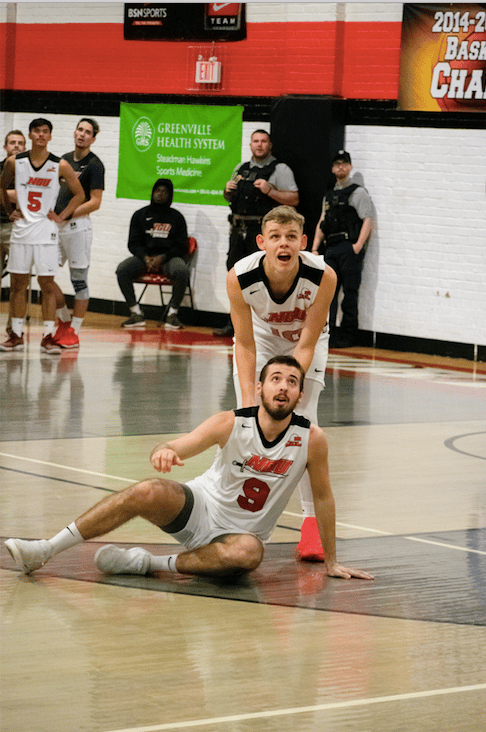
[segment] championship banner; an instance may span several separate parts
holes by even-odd
[[[241,158],[243,107],[189,105],[141,104],[120,103],[120,116],[119,162],[117,188],[117,197],[149,201],[153,185],[158,178],[170,178],[173,182],[176,203],[189,203],[201,205],[228,205],[222,196],[225,185]]]
[[[449,112],[486,112],[486,4],[453,3],[447,4],[404,4],[402,28],[398,108],[402,110]]]

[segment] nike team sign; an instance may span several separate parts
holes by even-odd
[[[235,3],[173,3],[125,3],[124,36],[125,40],[213,41],[238,41],[246,38],[245,4]]]

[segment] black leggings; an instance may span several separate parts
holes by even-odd
[[[129,308],[133,307],[136,303],[136,300],[133,282],[141,276],[147,273],[147,268],[144,262],[137,257],[131,256],[120,263],[116,271],[118,283]],[[169,306],[178,310],[182,302],[189,279],[189,268],[185,261],[179,257],[175,257],[162,264],[161,271],[168,276],[174,281],[172,295]]]
[[[331,334],[335,326],[338,306],[338,295],[341,286],[343,289],[343,299],[341,305],[342,312],[341,333],[351,336],[355,336],[358,330],[358,296],[361,279],[364,255],[363,249],[359,254],[355,253],[351,243],[346,241],[327,248],[324,255],[325,262],[336,271],[337,279],[337,285],[334,297],[330,308],[329,321]]]

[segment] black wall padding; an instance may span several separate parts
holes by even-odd
[[[299,189],[300,201],[298,209],[306,218],[306,230],[309,240],[308,248],[311,247],[316,225],[321,213],[322,201],[325,192],[334,181],[331,171],[331,158],[340,149],[344,148],[344,126],[345,100],[330,98],[302,97],[286,96],[277,100],[271,112],[271,133],[273,144],[273,152],[279,161],[287,163],[292,169]]]

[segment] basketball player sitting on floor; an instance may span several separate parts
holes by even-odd
[[[302,397],[304,371],[292,356],[279,356],[270,360],[263,369],[256,389],[262,405],[220,413],[208,419],[190,433],[156,447],[150,457],[153,468],[167,474],[175,466],[215,445],[219,446],[213,465],[202,475],[184,484],[163,478],[148,479],[113,494],[98,503],[50,540],[34,540],[8,539],[5,543],[18,568],[26,573],[39,568],[55,555],[77,544],[110,532],[135,517],[142,517],[172,536],[187,548],[184,552],[171,555],[154,555],[140,547],[124,549],[111,545],[102,546],[94,557],[99,569],[108,574],[145,574],[164,570],[192,575],[231,575],[249,572],[257,568],[263,559],[264,547],[304,471],[308,471],[314,499],[316,518],[325,555],[325,567],[328,575],[343,578],[374,579],[369,573],[337,564],[335,544],[335,506],[329,478],[326,439],[321,429],[293,411]]]

